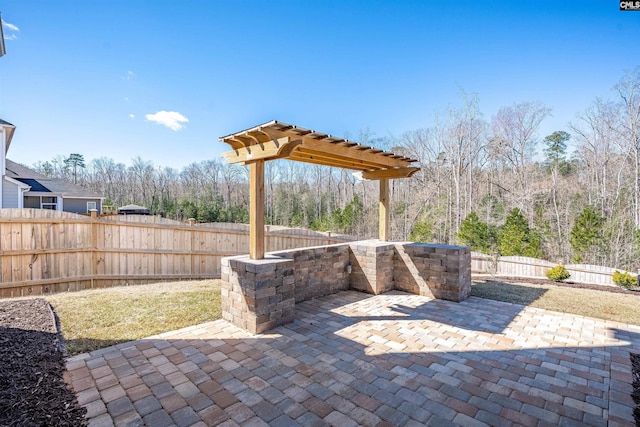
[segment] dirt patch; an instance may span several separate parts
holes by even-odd
[[[85,416],[86,410],[78,405],[74,394],[68,389],[63,377],[65,370],[65,364],[56,325],[55,317],[48,302],[42,298],[17,301],[0,301],[0,384],[0,426],[86,426]]]

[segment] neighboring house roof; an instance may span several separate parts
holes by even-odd
[[[5,155],[8,150],[16,127],[12,124],[4,120],[0,119],[0,126],[3,126],[8,128],[7,133],[7,137],[5,151]]]
[[[12,178],[31,186],[30,192],[49,192],[62,195],[64,197],[93,198],[104,198],[104,196],[80,186],[65,181],[61,179],[48,177],[24,166],[7,159],[6,160],[6,175]]]
[[[6,175],[13,178],[22,178],[43,179],[47,179],[48,177],[31,169],[20,164],[14,162],[6,158]]]
[[[17,178],[17,177],[13,179],[15,179],[25,184],[31,186],[30,191],[37,192],[51,192],[51,190],[50,190],[41,184],[41,183],[34,179],[28,178]]]

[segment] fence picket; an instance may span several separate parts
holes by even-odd
[[[499,257],[497,261],[488,255],[476,252],[472,252],[472,273],[479,274],[494,274],[498,276],[509,276],[531,278],[539,278],[546,279],[546,271],[555,266],[556,264],[543,260],[533,258],[512,256],[508,257]],[[572,276],[568,280],[580,283],[592,284],[608,286],[617,286],[613,283],[612,276],[617,269],[608,267],[580,264],[564,266]]]
[[[5,297],[85,289],[92,287],[105,287],[128,283],[145,283],[164,280],[210,278],[220,277],[220,257],[248,253],[248,226],[244,224],[195,224],[191,226],[181,222],[158,217],[130,215],[124,216],[107,216],[95,218],[63,212],[32,209],[0,209],[0,296]],[[332,236],[307,230],[272,227],[267,237],[271,251],[344,242],[354,239],[348,236]]]

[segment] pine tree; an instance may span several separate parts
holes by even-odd
[[[428,222],[426,218],[420,218],[417,222],[412,228],[410,232],[409,239],[414,242],[428,243],[432,242],[432,223]]]
[[[527,220],[519,209],[515,208],[510,211],[506,219],[499,236],[498,243],[501,255],[506,256],[519,256],[538,257],[541,253],[541,238],[530,228]]]
[[[494,251],[496,244],[496,229],[488,224],[481,221],[475,211],[471,211],[461,223],[459,232],[457,236],[459,242],[465,245],[469,245],[473,250],[489,254]]]
[[[598,245],[602,241],[603,235],[603,228],[605,220],[593,206],[587,206],[579,215],[570,233],[570,242],[574,255],[574,262],[580,262],[587,261],[594,262],[595,255]]]
[[[77,176],[78,168],[85,168],[86,166],[83,154],[73,153],[70,156],[64,159],[65,167],[66,170],[72,169],[72,173],[74,178],[74,184],[78,183],[77,182]]]
[[[545,159],[544,164],[549,172],[557,171],[563,176],[569,174],[572,165],[566,160],[566,153],[567,147],[566,142],[571,138],[570,134],[564,131],[557,131],[546,137],[543,142],[547,145],[544,149]]]

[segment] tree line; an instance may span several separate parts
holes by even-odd
[[[413,130],[397,136],[378,137],[365,130],[353,140],[417,159],[421,168],[411,179],[391,180],[391,238],[398,240],[469,244],[476,250],[495,255],[529,255],[560,263],[579,262],[636,270],[640,265],[640,68],[623,75],[607,97],[597,97],[565,127],[549,135],[539,135],[540,125],[551,115],[551,108],[538,102],[528,101],[502,107],[489,119],[481,113],[479,95],[462,93],[458,105],[445,108],[434,115],[432,126]],[[154,165],[137,156],[129,167],[105,157],[85,162],[80,154],[36,163],[35,168],[45,175],[64,178],[106,195],[109,201],[118,206],[130,203],[143,204],[155,214],[181,220],[192,217],[201,222],[248,222],[248,168],[226,164],[222,159],[200,161],[179,170]],[[351,171],[287,161],[273,161],[265,163],[265,223],[339,232],[365,238],[377,236],[378,182],[360,181]]]

